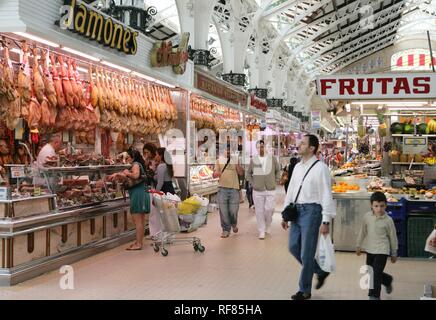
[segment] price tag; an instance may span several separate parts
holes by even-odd
[[[406,154],[424,154],[428,152],[427,148],[428,144],[427,137],[404,137],[403,140],[403,153]]]
[[[38,197],[36,196],[41,196],[41,188],[39,187],[34,187],[34,189],[33,196]]]
[[[25,178],[26,176],[24,171],[24,167],[11,167],[11,178]]]
[[[24,131],[23,124],[23,119],[19,119],[17,126],[14,131],[14,139],[17,140],[22,140],[23,138]]]

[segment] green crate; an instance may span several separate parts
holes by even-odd
[[[424,251],[425,245],[426,240],[432,231],[433,231],[436,220],[435,218],[427,216],[423,216],[419,217],[408,217],[407,236],[407,249],[408,257],[429,257],[433,255],[428,252]]]

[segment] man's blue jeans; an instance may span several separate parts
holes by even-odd
[[[225,188],[220,187],[218,193],[218,200],[219,208],[221,223],[222,230],[225,231],[230,232],[232,226],[237,226],[237,220],[240,201],[239,192],[237,189]]]
[[[320,275],[325,274],[315,260],[316,251],[320,227],[322,220],[322,207],[318,204],[297,204],[298,217],[296,222],[292,222],[291,225],[289,237],[289,249],[291,253],[298,261],[302,266],[302,270],[300,274],[299,285],[299,291],[305,293],[311,293],[312,281],[314,273]]]

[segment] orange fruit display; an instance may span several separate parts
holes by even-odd
[[[338,183],[333,185],[332,187],[332,191],[334,192],[343,193],[349,191],[358,191],[360,190],[360,186],[359,185],[349,184],[345,182],[340,182]]]

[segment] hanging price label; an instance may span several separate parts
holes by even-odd
[[[34,187],[33,195],[34,197],[41,196],[41,188],[39,187]]]
[[[11,167],[11,178],[25,178],[26,176],[24,171],[24,167],[22,166],[18,167]]]

